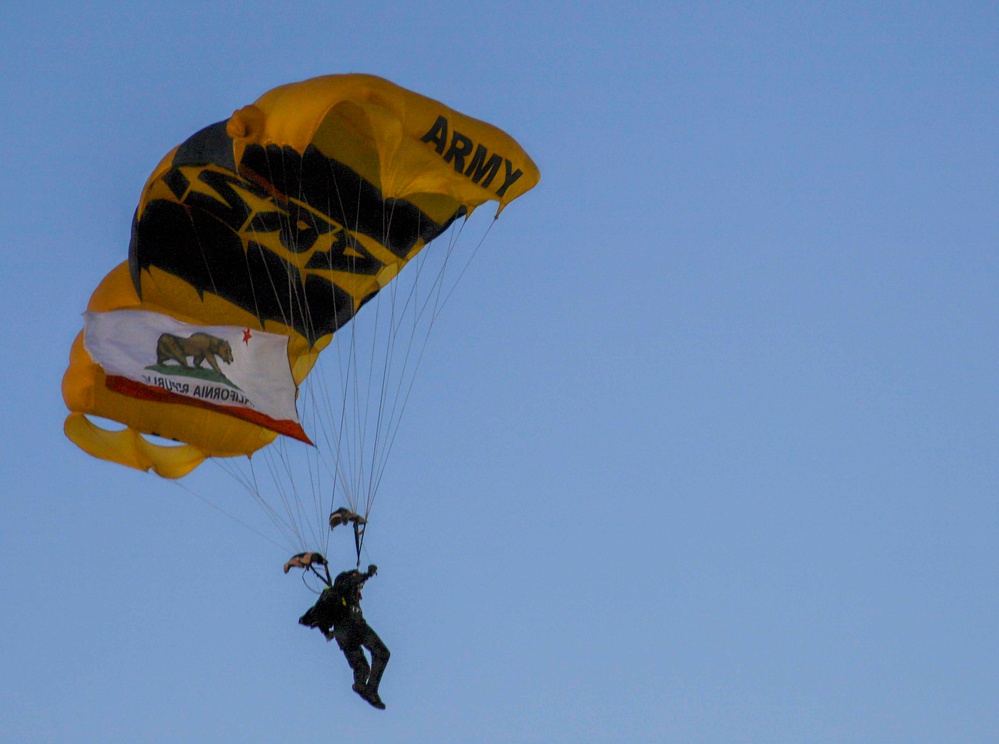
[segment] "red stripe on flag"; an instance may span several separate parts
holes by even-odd
[[[313,446],[313,444],[299,423],[288,420],[278,420],[251,409],[222,405],[173,393],[158,387],[146,385],[122,376],[108,375],[106,379],[106,387],[115,392],[134,398],[156,402],[181,404],[205,409],[244,420]]]

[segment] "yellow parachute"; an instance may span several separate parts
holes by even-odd
[[[497,202],[499,211],[539,182],[539,170],[519,145],[501,130],[379,78],[366,75],[326,76],[278,87],[223,121],[204,128],[165,156],[145,184],[134,219],[128,261],[114,268],[95,290],[88,306],[88,321],[114,317],[180,324],[194,333],[158,331],[137,351],[125,348],[132,342],[117,331],[107,331],[100,344],[88,326],[74,341],[62,392],[69,412],[64,429],[69,439],[91,455],[174,479],[185,475],[207,458],[249,455],[287,431],[266,417],[254,417],[246,385],[225,378],[245,344],[223,340],[227,328],[249,340],[255,333],[284,336],[293,395],[337,332],[433,239],[487,200]],[[141,374],[122,373],[94,351],[101,344],[151,359],[135,362]],[[105,430],[91,416],[121,422],[125,429]],[[181,442],[175,447],[154,442],[146,434]],[[219,390],[244,406],[218,403]],[[183,384],[170,381],[180,373],[188,376]],[[177,392],[196,390],[202,397]]]

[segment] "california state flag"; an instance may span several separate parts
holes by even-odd
[[[92,359],[105,370],[108,388],[122,394],[154,401],[199,406],[240,418],[311,444],[299,422],[296,406],[296,386],[292,377],[287,354],[288,337],[237,326],[204,326],[187,324],[160,313],[137,310],[118,310],[104,313],[85,312],[85,346]]]

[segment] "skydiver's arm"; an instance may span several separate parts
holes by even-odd
[[[367,572],[363,573],[356,571],[351,571],[346,580],[352,586],[361,587],[369,579],[377,573],[377,566],[371,564],[368,568]]]

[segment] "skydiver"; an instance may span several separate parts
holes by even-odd
[[[386,707],[378,693],[380,680],[390,656],[389,650],[364,619],[360,608],[361,586],[377,572],[376,565],[369,565],[366,574],[354,569],[341,572],[329,587],[324,590],[316,604],[300,618],[299,623],[306,626],[319,628],[328,641],[336,639],[353,672],[354,681],[352,689],[375,708],[382,709]],[[361,647],[367,648],[371,655],[370,667]]]

